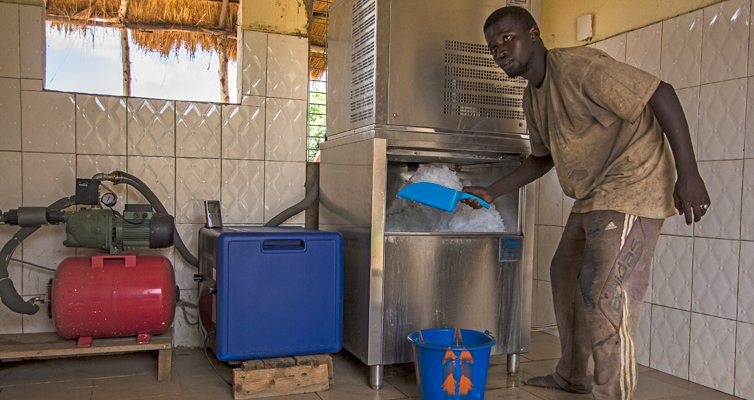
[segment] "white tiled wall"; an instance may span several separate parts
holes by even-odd
[[[194,255],[197,251],[197,232],[203,224],[203,199],[221,199],[224,223],[260,225],[304,197],[308,63],[306,39],[255,32],[243,32],[239,80],[242,104],[218,104],[104,96],[44,91],[44,48],[43,12],[42,7],[5,3],[0,0],[0,188],[0,211],[25,206],[45,206],[62,197],[74,195],[76,177],[87,178],[98,172],[126,171],[137,176],[149,186],[175,218],[184,241]],[[93,254],[89,249],[69,249],[61,245],[65,235],[63,226],[41,228],[16,250],[14,257],[53,268],[66,256]],[[45,292],[45,286],[52,274],[36,268],[11,262],[9,272],[18,290],[27,299]],[[52,323],[43,312],[33,316],[16,315],[0,305],[0,333],[55,331]],[[173,262],[182,298],[196,303],[195,283],[192,278],[196,269],[187,264],[171,249],[136,249],[139,253],[164,255]],[[201,346],[201,340],[195,329],[185,322],[181,311],[177,311],[174,324],[176,345]],[[137,192],[120,185],[111,187],[121,198],[115,209],[122,210],[125,203],[145,202]],[[18,229],[0,225],[0,246]],[[286,222],[304,224],[302,213]]]
[[[666,219],[653,261],[653,274],[637,333],[637,352],[641,363],[682,378],[748,399],[754,399],[754,268],[754,187],[754,50],[748,48],[754,42],[754,29],[750,29],[752,4],[750,0],[729,0],[661,23],[588,45],[605,51],[615,58],[651,72],[674,86],[686,114],[699,162],[699,168],[711,196],[712,206],[702,222],[689,228],[681,216]],[[537,227],[535,279],[540,282],[550,280],[546,270],[558,238],[554,231],[562,227],[571,203],[563,197],[556,179],[547,176],[539,180],[539,201]],[[535,284],[533,326],[554,323],[552,319],[545,318],[550,299],[536,290],[540,285]],[[560,211],[564,214],[562,223],[552,216]]]

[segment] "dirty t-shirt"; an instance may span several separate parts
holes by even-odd
[[[572,211],[578,213],[600,210],[611,210],[651,218],[664,218],[674,215],[672,195],[675,179],[675,170],[671,152],[648,102],[661,80],[646,72],[615,60],[602,51],[583,47],[579,48],[553,49],[548,51],[546,75],[541,87],[527,86],[523,104],[530,136],[532,154],[539,157],[551,154],[562,189],[566,195],[576,200]]]

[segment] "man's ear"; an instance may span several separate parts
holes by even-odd
[[[535,25],[533,25],[529,31],[530,37],[534,42],[540,36],[540,32],[537,26]]]

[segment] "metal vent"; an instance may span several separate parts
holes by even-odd
[[[493,59],[489,57],[470,56],[466,55],[450,54],[445,54],[445,60],[446,64],[461,64],[484,67],[491,68],[496,68],[497,66]]]
[[[456,91],[462,90],[476,92],[495,93],[499,93],[523,97],[525,87],[521,86],[505,86],[486,83],[455,79],[445,79],[445,83],[444,88]]]
[[[489,55],[490,52],[487,46],[478,44],[461,42],[455,41],[446,41],[446,50],[470,53],[475,53]]]
[[[443,114],[517,120],[523,122],[524,118],[522,103],[526,80],[520,78],[511,78],[499,69],[489,54],[488,47],[480,44],[455,41],[445,41],[444,100]]]
[[[488,118],[496,118],[505,119],[522,120],[524,119],[524,115],[523,111],[500,109],[494,109],[479,107],[444,105],[444,113],[446,114],[481,117]]]
[[[375,62],[376,12],[376,0],[359,0],[352,6],[351,45],[352,52],[351,59],[351,68],[350,117],[350,122],[354,123],[370,119],[374,117]]]

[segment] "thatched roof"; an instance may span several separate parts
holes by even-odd
[[[184,48],[192,54],[199,48],[218,51],[219,38],[227,37],[228,59],[237,60],[236,32],[239,0],[229,0],[223,28],[219,22],[223,4],[223,0],[128,0],[124,19],[118,15],[122,0],[47,0],[47,18],[57,29],[68,32],[86,34],[88,26],[99,26],[124,27],[131,29],[132,40],[142,49],[156,52],[167,57],[171,52]],[[318,79],[326,68],[326,56],[328,13],[329,6],[333,0],[312,0],[312,8],[310,42],[310,61],[312,78]]]
[[[313,9],[310,26],[310,35],[309,39],[310,47],[310,75],[312,79],[319,79],[327,68],[327,41],[329,21],[329,8],[333,0],[313,0],[312,9]]]

